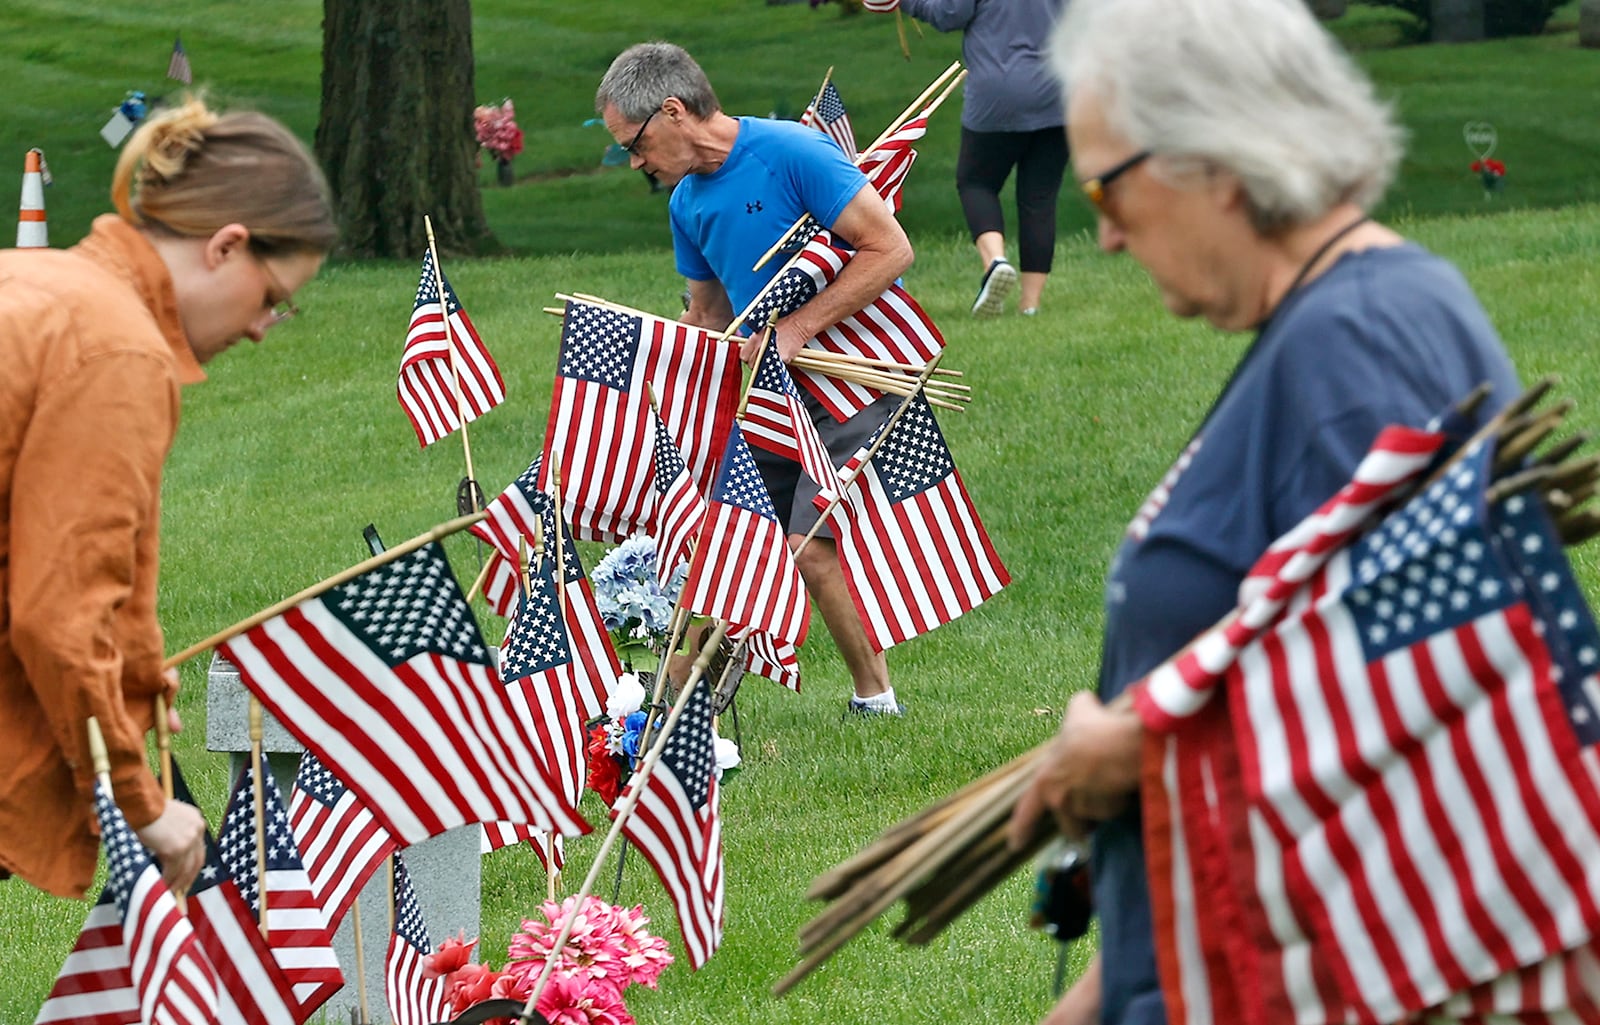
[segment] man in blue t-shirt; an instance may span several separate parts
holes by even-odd
[[[688,280],[688,306],[682,320],[709,329],[723,331],[782,267],[783,260],[770,261],[758,272],[749,268],[801,216],[809,214],[856,252],[829,286],[776,324],[775,346],[787,363],[809,339],[875,300],[913,262],[910,242],[884,202],[846,155],[826,135],[793,123],[731,117],[724,113],[704,72],[680,46],[658,42],[633,46],[615,59],[597,90],[596,107],[614,138],[629,153],[632,166],[675,188],[670,205],[677,268]],[[839,564],[835,545],[825,526],[798,557],[799,570],[852,676],[855,691],[849,707],[856,712],[897,714],[901,710],[889,685],[885,657],[868,641]],[[817,490],[794,462],[757,450],[754,454],[793,547],[818,519],[811,501]],[[836,464],[853,453],[891,413],[894,399],[881,400],[841,425],[806,393],[807,405]],[[745,341],[741,356],[749,364],[759,353],[759,336]]]

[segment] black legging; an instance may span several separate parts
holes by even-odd
[[[988,231],[1005,232],[1005,223],[998,196],[1013,166],[1017,172],[1018,239],[1020,271],[1047,274],[1052,268],[1055,239],[1057,198],[1069,156],[1064,127],[1056,127],[1027,132],[976,132],[963,127],[956,173],[957,190],[973,239]]]

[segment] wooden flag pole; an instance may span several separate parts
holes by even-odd
[[[590,894],[612,846],[624,825],[637,806],[647,783],[664,753],[665,743],[661,742],[651,747],[629,784],[628,794],[616,810],[612,825],[595,857],[591,868],[576,895],[578,904]],[[662,738],[667,737],[676,726],[697,684],[705,675],[712,653],[718,649],[726,632],[727,623],[719,622],[696,657],[687,681],[677,698],[661,731]],[[523,1018],[530,1019],[547,984],[561,952],[572,933],[578,915],[568,915],[554,942],[522,1013]]]
[[[366,1025],[370,1022],[362,929],[359,896],[352,899],[351,910],[351,920],[358,989],[357,993],[359,1010],[362,1025]]]
[[[912,115],[946,80],[960,68],[960,61],[955,61],[948,67],[903,111],[898,115],[871,145],[851,158],[858,167],[865,157],[875,151],[892,135],[899,130]],[[758,270],[763,266],[792,239],[794,235],[806,222],[806,216],[802,214],[755,263],[751,270]],[[930,114],[938,107],[937,103],[927,108]],[[942,103],[944,97],[942,94],[938,102]]]
[[[900,8],[896,6],[895,14],[896,29],[899,43],[904,59],[909,62],[911,58],[904,22],[904,17]]]
[[[441,317],[447,349],[449,353],[453,387],[464,452],[467,480],[476,502],[476,484],[467,426],[468,422],[460,380],[459,361],[450,320],[445,286],[430,217],[425,214],[424,221],[427,238],[441,310]]]
[[[775,309],[769,316],[756,358],[751,367],[752,371],[749,379],[746,383],[735,413],[735,420],[742,421],[745,417],[750,396],[766,350],[775,341],[775,326],[778,316]]]
[[[108,792],[112,792],[109,757],[96,716],[89,716],[86,721],[91,762],[95,776],[104,785]]]
[[[825,91],[834,71],[834,66],[830,65],[826,72],[810,106],[809,109],[815,112],[820,119],[820,113],[819,109],[822,96]]]
[[[449,536],[485,519],[488,514],[480,511],[444,522],[417,536],[344,570],[285,599],[167,658],[162,668],[172,668],[245,632],[309,599],[317,596],[379,566],[384,565],[442,538]]]
[[[559,873],[555,866],[553,834],[546,829],[543,842],[547,873],[547,899],[554,901],[557,895]],[[525,595],[531,595],[531,581],[529,552],[525,537],[518,535],[518,545],[519,579]],[[535,538],[534,561],[542,566],[545,547],[542,534],[542,517],[535,519]],[[561,620],[565,623],[564,607]]]
[[[155,724],[159,768],[163,794],[169,801],[175,799],[175,792],[170,725],[167,702],[164,694],[160,693],[154,696]],[[186,894],[174,891],[173,895],[180,913],[187,915]]]
[[[909,408],[914,393],[902,401],[878,434],[866,456],[847,479],[842,479],[839,490],[820,515],[817,521],[795,549],[796,557],[806,547],[842,501],[862,470],[870,461],[893,429]],[[917,386],[924,385],[942,357],[942,351],[932,358],[917,379]]]
[[[262,748],[263,714],[259,699],[252,693],[248,700],[248,726],[253,787],[253,810],[256,842],[255,849],[257,875],[258,925],[263,940],[269,940],[268,913],[268,897],[264,809],[265,774],[262,770],[263,760]]]
[[[475,594],[479,593],[486,584],[488,576],[495,563],[492,558],[484,564],[471,584],[464,592],[465,599],[470,602]]]

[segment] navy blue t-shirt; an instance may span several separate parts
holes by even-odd
[[[1265,549],[1344,485],[1381,429],[1392,424],[1422,427],[1485,381],[1494,389],[1477,416],[1486,417],[1519,393],[1515,373],[1495,331],[1462,277],[1450,264],[1413,244],[1344,254],[1322,275],[1290,295],[1240,365],[1223,396],[1167,475],[1135,515],[1111,564],[1105,592],[1106,620],[1098,694],[1108,702],[1233,609],[1242,577]],[[1101,920],[1103,1022],[1109,1025],[1158,1025],[1165,1021],[1157,976],[1139,816],[1136,810],[1095,830],[1092,855],[1094,896]]]

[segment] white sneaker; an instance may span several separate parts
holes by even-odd
[[[1017,270],[1002,257],[991,263],[982,280],[979,292],[972,308],[972,315],[977,316],[993,316],[1002,312],[1007,298],[1018,282],[1019,278]]]

